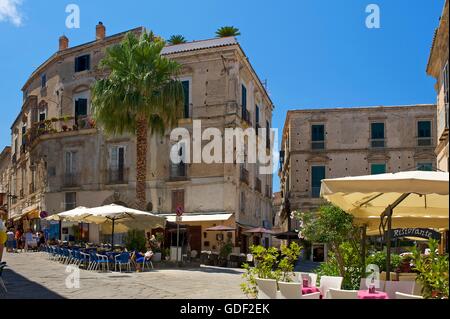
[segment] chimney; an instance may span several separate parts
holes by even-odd
[[[96,26],[96,40],[103,40],[105,37],[106,32],[105,27],[102,22],[99,22]]]
[[[62,51],[68,48],[69,46],[69,39],[64,35],[59,38],[59,51]]]

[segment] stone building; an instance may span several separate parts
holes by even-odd
[[[449,91],[449,7],[449,1],[446,0],[440,20],[439,25],[435,32],[426,71],[428,75],[433,76],[436,80],[435,88],[437,95],[437,145],[436,149],[437,159],[437,168],[442,171],[449,171],[449,102],[450,98]]]
[[[436,105],[414,105],[409,106],[369,107],[302,110],[288,111],[283,132],[280,160],[280,174],[282,198],[283,205],[289,200],[291,211],[298,210],[305,212],[312,212],[324,202],[320,197],[321,179],[404,171],[417,169],[436,170],[436,156],[434,152],[437,140],[436,131]],[[285,211],[280,210],[280,223],[288,223]],[[324,253],[324,246],[319,244],[312,248]],[[291,228],[299,227],[293,222]]]
[[[11,152],[11,148],[7,145],[0,154],[0,209],[7,211],[10,196],[9,187],[9,178],[8,180],[9,172],[10,158]]]
[[[64,36],[59,39],[59,50],[34,71],[23,87],[23,106],[12,126],[11,172],[9,179],[12,194],[16,195],[9,212],[10,219],[21,220],[36,228],[41,226],[40,215],[53,214],[79,206],[90,207],[113,203],[135,207],[136,161],[135,139],[132,135],[106,136],[91,118],[90,99],[90,87],[102,74],[97,66],[107,47],[119,43],[126,32],[107,37],[103,23],[96,26],[96,40],[69,48],[69,40]],[[252,240],[242,232],[249,227],[271,226],[272,206],[272,176],[260,174],[255,164],[172,164],[169,158],[172,143],[169,132],[164,136],[149,136],[147,188],[148,211],[163,214],[171,221],[175,221],[175,209],[180,206],[185,214],[183,222],[189,226],[191,250],[217,250],[216,234],[204,231],[207,227],[222,224],[236,225],[236,231],[230,236],[235,246],[245,251]],[[162,54],[182,64],[180,79],[183,83],[185,98],[184,118],[179,120],[179,126],[192,131],[193,120],[201,120],[202,128],[213,127],[220,129],[251,126],[271,127],[273,104],[235,37],[228,37],[167,46]],[[100,229],[94,225],[82,225],[82,238],[92,241],[102,240]],[[144,31],[142,27],[128,31],[138,34]]]

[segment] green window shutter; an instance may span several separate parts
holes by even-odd
[[[424,138],[431,137],[431,122],[429,121],[419,121],[418,124],[418,137],[420,138]]]
[[[311,179],[312,193],[312,197],[316,198],[320,197],[320,194],[321,182],[324,178],[325,180],[325,166],[313,166],[311,170],[312,177]]]
[[[242,109],[243,117],[245,117],[245,115],[247,108],[247,91],[245,86],[243,84],[242,86],[242,102],[241,100],[242,105]]]
[[[371,138],[374,139],[384,139],[385,137],[384,130],[385,128],[384,123],[371,123]]]
[[[189,104],[190,98],[189,94],[190,92],[190,85],[189,81],[182,81],[183,90],[184,96],[184,116],[185,118],[189,118],[190,116],[190,102]]]
[[[386,173],[386,165],[384,164],[371,164],[371,174],[373,175],[382,174]]]

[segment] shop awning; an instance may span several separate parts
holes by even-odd
[[[230,219],[231,218],[233,214],[227,213],[216,213],[214,214],[184,214],[182,217],[182,222],[198,222],[217,221],[226,221]],[[168,215],[164,215],[162,216],[166,217],[169,222],[176,222],[176,216],[175,214],[172,214]]]

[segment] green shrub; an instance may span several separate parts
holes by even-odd
[[[125,245],[127,249],[127,250],[132,251],[136,250],[140,252],[142,252],[147,249],[146,248],[146,240],[144,231],[134,230],[129,230],[126,237],[125,238]]]
[[[386,271],[386,263],[387,253],[384,251],[377,251],[377,252],[370,254],[366,259],[366,265],[373,264],[378,266],[380,271],[380,272],[385,271]],[[402,257],[397,254],[392,254],[391,252],[391,264],[390,262],[391,271],[396,271],[399,267],[402,261]]]
[[[349,242],[345,242],[340,245],[340,249],[343,260],[345,267],[345,274],[343,277],[342,289],[356,290],[359,289],[360,281],[362,277],[363,271],[361,268],[361,258],[359,250],[356,248]],[[321,264],[317,270],[315,271],[318,275],[318,280],[323,276],[341,276],[339,265],[336,255],[330,251],[327,262]]]
[[[429,245],[430,251],[430,255],[422,255],[417,249],[413,249],[413,257],[412,261],[414,270],[418,272],[417,279],[415,279],[423,285],[422,293],[423,297],[427,299],[448,299],[449,295],[449,260],[448,255],[439,255],[437,252],[438,242],[434,240],[430,240]]]
[[[249,248],[254,258],[254,267],[252,267],[248,264],[244,264],[243,268],[247,271],[242,275],[246,282],[241,284],[241,290],[249,297],[256,298],[258,293],[256,283],[256,278],[267,279],[274,279],[278,281],[291,281],[291,275],[293,271],[295,263],[300,255],[301,247],[294,242],[288,247],[283,245],[281,248],[281,253],[274,247],[267,248],[267,249],[262,246],[253,246]]]

